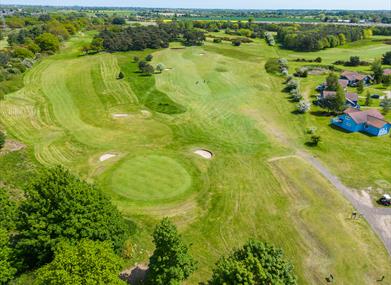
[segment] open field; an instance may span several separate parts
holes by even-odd
[[[317,155],[348,186],[359,188],[370,187],[386,189],[391,182],[390,157],[391,137],[372,138],[361,134],[347,134],[328,126],[330,118],[316,114],[296,115],[291,112],[296,108],[281,91],[283,78],[267,74],[263,67],[269,57],[308,58],[322,57],[325,65],[358,53],[364,61],[379,57],[391,47],[379,42],[372,42],[363,46],[330,49],[316,53],[298,53],[267,46],[262,39],[236,48],[228,43],[216,44],[208,42],[202,47],[153,51],[153,64],[162,63],[169,69],[150,77],[141,76],[131,58],[135,55],[142,57],[152,51],[79,56],[78,48],[90,38],[79,34],[60,54],[45,59],[25,74],[23,88],[0,101],[0,121],[10,136],[25,143],[38,162],[45,165],[62,164],[89,180],[100,184],[125,216],[134,221],[138,228],[133,241],[135,252],[131,262],[145,262],[152,248],[149,232],[159,217],[170,216],[178,224],[187,241],[193,244],[192,251],[199,263],[199,269],[187,283],[192,284],[206,280],[210,274],[210,268],[219,256],[240,245],[248,238],[255,237],[269,241],[282,248],[295,265],[300,284],[321,284],[329,273],[333,273],[339,284],[373,284],[377,279],[391,270],[391,260],[381,243],[363,219],[351,220],[352,207],[331,184],[312,167],[299,158],[288,157],[299,149]],[[308,127],[316,127],[323,141],[318,148],[305,148]],[[316,85],[324,80],[324,76],[311,76],[300,83],[310,97]],[[209,161],[193,153],[197,149],[210,150],[215,156]],[[115,79],[121,69],[125,74],[125,80]],[[114,154],[102,161],[102,155]],[[285,160],[272,158],[287,156]],[[292,62],[292,69],[299,64]]]

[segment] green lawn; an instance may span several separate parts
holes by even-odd
[[[25,74],[23,88],[0,101],[0,120],[10,136],[25,143],[29,152],[43,165],[62,164],[89,180],[97,183],[107,192],[123,214],[138,226],[132,241],[134,256],[128,263],[145,262],[152,250],[150,232],[157,220],[167,215],[176,222],[187,241],[193,244],[192,251],[200,266],[187,284],[196,284],[209,278],[211,268],[218,257],[252,237],[269,241],[282,248],[295,265],[300,284],[321,284],[328,273],[333,273],[341,284],[370,284],[391,269],[390,259],[381,243],[363,220],[351,221],[348,217],[353,209],[342,197],[317,171],[296,157],[268,162],[271,157],[288,155],[306,147],[306,128],[315,126],[323,139],[320,147],[307,149],[315,154],[348,185],[356,187],[376,186],[379,181],[391,181],[388,159],[391,142],[390,137],[374,138],[359,134],[347,134],[329,127],[330,118],[314,114],[294,115],[295,107],[281,91],[283,78],[265,73],[264,64],[268,58],[280,56],[292,59],[299,57],[311,58],[322,56],[326,64],[362,52],[362,58],[369,60],[380,55],[390,47],[378,42],[360,47],[330,49],[316,53],[298,53],[267,46],[263,39],[234,48],[230,43],[214,44],[209,41],[202,47],[80,56],[78,48],[91,37],[87,34],[76,37],[65,47],[62,53],[43,60]],[[169,69],[149,77],[138,73],[132,56],[143,57],[153,51],[153,64],[162,63]],[[301,81],[302,88],[311,96],[316,85],[324,80],[324,76],[311,76]],[[210,150],[215,156],[210,160],[203,159],[192,152],[199,148]],[[116,154],[111,158],[100,162],[103,154]],[[123,80],[116,79],[120,69],[126,75]],[[115,114],[127,114],[121,118]]]

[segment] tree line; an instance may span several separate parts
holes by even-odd
[[[118,51],[143,50],[148,48],[155,49],[168,47],[170,42],[175,41],[179,41],[187,46],[202,45],[205,39],[205,35],[203,31],[187,26],[182,23],[172,22],[174,23],[161,23],[156,26],[141,26],[129,27],[122,29],[107,28],[102,31],[96,36],[91,44],[91,49],[103,49],[111,52]],[[98,42],[102,43],[97,47],[93,44]]]

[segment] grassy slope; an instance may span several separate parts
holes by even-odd
[[[170,215],[178,224],[187,240],[193,243],[192,251],[199,262],[199,269],[188,283],[194,284],[209,277],[211,267],[219,256],[253,236],[270,241],[283,248],[296,267],[301,283],[319,284],[324,276],[332,272],[342,284],[368,284],[391,269],[390,262],[380,242],[371,232],[365,222],[348,220],[351,208],[331,186],[313,169],[303,162],[291,159],[268,163],[268,158],[292,153],[294,147],[302,148],[305,140],[304,130],[308,126],[317,125],[325,142],[316,152],[332,167],[348,177],[358,177],[353,171],[364,171],[369,163],[377,174],[381,169],[376,163],[376,155],[389,149],[389,138],[369,138],[359,134],[350,136],[327,127],[327,119],[309,115],[299,116],[290,113],[295,108],[280,91],[282,79],[268,75],[262,68],[267,58],[283,53],[287,57],[295,54],[269,47],[261,41],[235,48],[228,44],[207,44],[203,47],[180,49],[166,49],[155,53],[153,64],[160,62],[173,69],[151,77],[143,77],[136,73],[136,64],[131,62],[133,55],[144,55],[136,52],[79,57],[77,50],[81,43],[88,40],[88,36],[76,38],[63,53],[44,60],[26,74],[24,88],[0,102],[0,120],[7,128],[10,135],[28,144],[39,162],[50,165],[61,163],[89,179],[100,183],[125,215],[130,217],[140,226],[137,234],[133,239],[135,254],[133,261],[144,261],[152,249],[149,232],[157,218]],[[185,108],[186,112],[171,115],[153,112],[162,101]],[[346,142],[351,142],[356,153],[350,153],[349,160],[353,157],[357,160],[349,171],[340,163],[346,153]],[[197,147],[209,149],[216,155],[212,161],[206,161],[191,153]],[[341,56],[337,49],[321,52],[329,61]],[[99,156],[107,152],[114,152],[119,156],[99,163]],[[111,118],[113,113],[128,113],[130,117],[119,119]],[[362,180],[374,184],[376,176],[367,174]],[[123,81],[115,79],[120,69],[127,75]],[[385,48],[380,44],[373,55],[378,56]],[[381,178],[390,180],[390,173],[380,173]],[[365,151],[369,152],[367,158],[355,155]],[[171,197],[160,199],[171,188]],[[299,57],[312,57],[316,54],[306,54]],[[144,114],[149,105],[151,115]],[[187,189],[181,188],[189,182]],[[171,180],[164,179],[171,174]]]

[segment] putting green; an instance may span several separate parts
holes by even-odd
[[[157,155],[150,155],[146,156],[139,156],[126,160],[119,164],[110,177],[110,186],[113,191],[132,200],[153,202],[155,201],[171,199],[185,193],[190,187],[192,182],[190,176],[180,163],[171,158]]]

